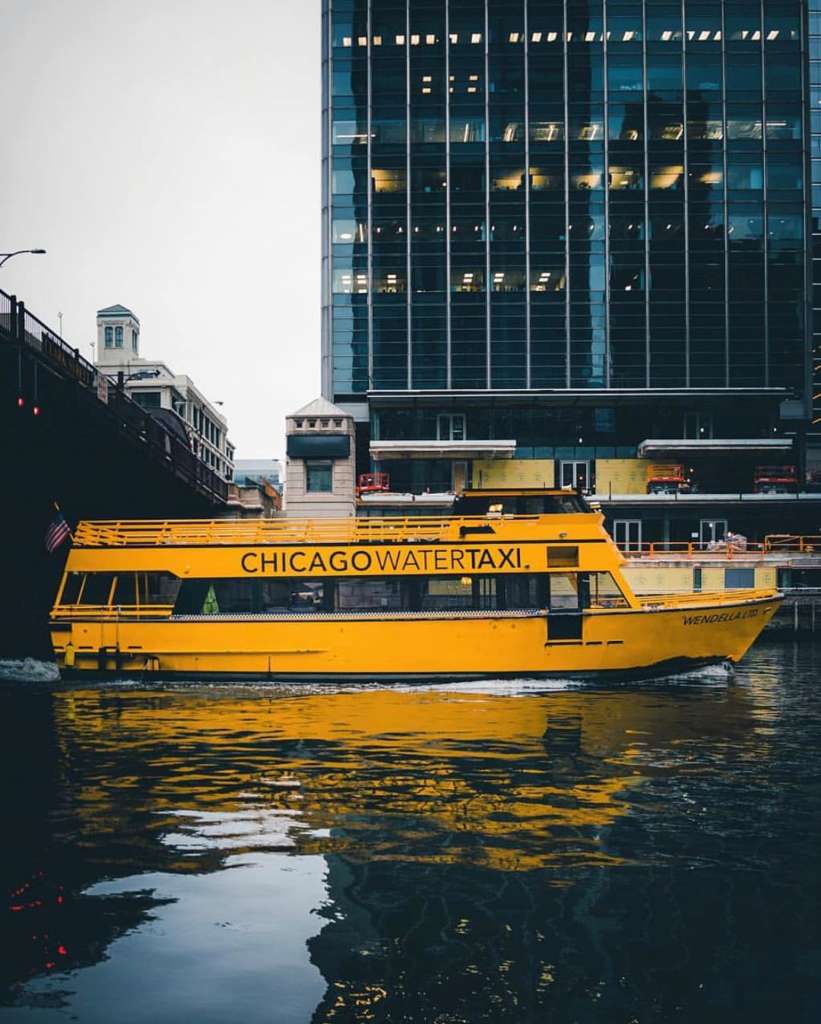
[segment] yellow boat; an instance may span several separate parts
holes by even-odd
[[[624,559],[603,527],[603,518],[574,494],[564,494],[552,514],[509,515],[492,507],[486,515],[407,519],[155,521],[82,522],[77,529],[51,615],[52,644],[65,677],[340,679],[465,679],[526,676],[655,675],[722,661],[738,662],[776,611],[782,596],[773,589],[636,598],[622,572]]]

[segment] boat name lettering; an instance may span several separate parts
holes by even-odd
[[[521,548],[517,546],[507,547],[471,546],[425,547],[408,546],[353,550],[281,549],[245,552],[240,559],[242,571],[247,574],[290,575],[333,573],[408,572],[449,572],[517,570],[527,567],[523,561]]]
[[[699,625],[733,621],[752,618],[759,616],[759,609],[755,608],[733,612],[729,612],[684,616],[684,625]]]

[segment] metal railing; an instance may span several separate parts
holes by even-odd
[[[532,523],[539,520],[539,516],[511,516],[490,520],[486,517],[413,517],[321,519],[309,520],[284,519],[188,520],[160,521],[86,521],[79,523],[74,536],[75,545],[87,547],[146,546],[191,546],[277,544],[367,543],[371,541],[388,542],[431,542],[443,539],[459,539],[466,543],[476,540],[485,542],[494,539],[488,528],[495,530],[504,523]],[[505,532],[502,528],[498,539],[503,540]]]
[[[683,605],[700,605],[705,604],[710,606],[730,604],[774,596],[778,592],[771,588],[749,588],[747,589],[728,589],[717,591],[711,591],[657,595],[637,595],[637,599],[642,608],[674,608]]]
[[[54,607],[50,613],[52,620],[75,619],[116,620],[120,618],[139,619],[149,619],[170,618],[174,609],[174,605],[107,605],[63,604]]]
[[[821,535],[767,535],[763,542],[728,543],[720,542],[653,542],[638,544],[632,543],[620,544],[619,549],[626,558],[670,560],[681,559],[752,559],[778,555],[817,554],[821,558]]]
[[[116,421],[118,429],[141,446],[145,446],[159,459],[169,464],[169,468],[189,483],[223,501],[227,501],[227,483],[196,456],[182,440],[165,429],[161,423],[135,402],[119,387],[81,355],[78,348],[70,346],[60,335],[31,313],[13,296],[0,290],[0,341],[21,345],[37,353],[47,365],[75,381],[104,406]]]

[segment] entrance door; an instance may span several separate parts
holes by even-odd
[[[583,632],[583,610],[589,603],[586,596],[589,592],[586,575],[575,573],[551,573],[548,577],[548,599],[547,638],[548,642],[566,641],[581,641]]]
[[[702,546],[707,546],[713,543],[717,543],[724,540],[727,530],[727,521],[714,519],[701,519],[700,524],[699,538]]]
[[[618,519],[613,522],[613,534],[615,542],[620,549],[625,552],[640,552],[642,540],[641,520]]]
[[[565,487],[570,486],[584,492],[590,490],[590,463],[587,461],[562,461],[560,464],[560,474],[561,486]]]

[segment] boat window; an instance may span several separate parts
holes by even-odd
[[[330,579],[202,579],[174,581],[179,588],[174,611],[176,615],[273,614],[324,612],[535,610],[548,608],[548,573],[458,576],[438,576],[338,577]],[[552,574],[554,598],[552,609],[564,605],[571,611],[579,606],[577,574]],[[582,592],[587,593],[583,576]]]
[[[88,573],[78,601],[83,605],[95,605],[100,606],[109,604],[114,579],[114,575],[110,573]]]
[[[549,606],[551,611],[580,611],[579,575],[575,573],[555,573],[549,575],[549,590],[550,602]]]
[[[584,498],[578,495],[568,495],[556,499],[556,510],[560,513],[589,513],[591,510]]]
[[[118,606],[131,606],[136,605],[136,582],[134,573],[121,573],[117,575],[114,596],[114,604]]]
[[[174,605],[182,582],[178,577],[166,572],[155,572],[153,573],[138,573],[135,577],[137,603],[141,605]]]
[[[427,577],[422,580],[421,610],[425,611],[454,610],[473,610],[473,577]]]
[[[308,613],[325,610],[325,589],[323,581],[314,579],[256,580],[240,579],[199,579],[182,581],[174,610],[175,614],[209,615],[230,614],[255,614],[293,612]]]
[[[629,607],[628,603],[618,584],[610,572],[591,572],[589,576],[589,589],[590,603],[591,607],[615,608],[625,608]]]
[[[361,578],[343,579],[336,580],[334,608],[338,610],[401,610],[409,607],[409,587],[402,587],[403,581],[401,577],[372,578],[365,577]]]
[[[76,604],[78,602],[81,588],[86,574],[74,572],[67,572],[65,581],[61,597],[61,604],[64,605]]]
[[[509,610],[544,608],[547,606],[547,575],[515,574],[509,574],[498,578],[503,587],[503,593],[504,607]]]
[[[578,566],[579,560],[579,551],[578,546],[572,545],[563,545],[561,546],[548,546],[547,551],[547,561],[548,567],[573,567]]]

